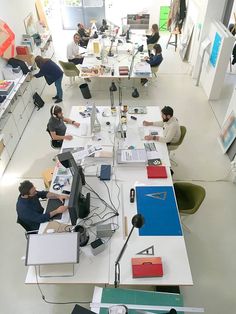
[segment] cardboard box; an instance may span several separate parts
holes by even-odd
[[[138,278],[157,277],[162,277],[163,275],[163,270],[161,257],[147,257],[143,258],[132,258],[131,263],[132,261],[132,272],[133,278]]]
[[[16,55],[15,58],[21,60],[25,62],[29,65],[33,65],[34,63],[34,55],[30,54],[28,55]]]

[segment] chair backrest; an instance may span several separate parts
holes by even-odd
[[[180,145],[181,145],[183,141],[186,134],[186,130],[187,131],[185,126],[180,126],[181,135],[179,141],[175,143],[171,143],[170,146],[171,147],[176,148]]]
[[[62,141],[53,140],[53,139],[49,130],[47,126],[46,132],[47,131],[49,135],[51,140],[50,142],[51,146],[53,149],[57,149],[61,147],[62,145]]]
[[[74,63],[70,62],[59,61],[59,63],[61,66],[63,70],[65,75],[69,77],[72,77],[79,76],[80,72],[79,70]]]
[[[179,209],[180,212],[188,214],[194,214],[199,208],[205,198],[206,193],[204,188],[202,186],[186,182],[176,182],[175,184],[174,182],[174,187],[177,201]]]

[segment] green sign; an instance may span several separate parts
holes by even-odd
[[[160,6],[160,13],[159,26],[159,30],[162,31],[166,31],[167,29],[167,24],[170,8],[169,6]]]

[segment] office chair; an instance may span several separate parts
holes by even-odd
[[[61,66],[65,75],[66,76],[70,78],[70,83],[71,85],[73,81],[74,82],[76,77],[80,76],[80,72],[79,70],[74,63],[70,62],[59,61],[59,63]]]
[[[167,146],[169,152],[176,150],[182,143],[185,137],[186,133],[186,131],[187,131],[185,126],[180,126],[181,135],[179,141],[175,143],[171,143],[171,144]],[[171,162],[174,166],[178,166],[178,163],[173,159],[173,155],[172,157],[170,157]]]
[[[29,234],[37,234],[38,232],[38,230],[32,230],[30,226],[28,225],[18,217],[17,218],[17,223],[23,227],[25,231],[25,236],[27,240]]]
[[[201,186],[190,183],[184,182],[176,182],[175,184],[174,182],[174,187],[178,208],[181,215],[191,215],[195,213],[199,208],[205,198],[206,193],[204,188]],[[182,221],[183,226],[187,231],[191,232],[189,228],[185,226],[183,222]]]
[[[59,148],[60,149],[62,145],[62,141],[53,140],[50,132],[48,128],[46,130],[48,133],[50,137],[50,144],[53,149],[57,149],[59,152]],[[56,161],[56,156],[51,160]]]

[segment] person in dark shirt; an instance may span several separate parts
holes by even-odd
[[[145,57],[144,60],[148,63],[149,63],[151,67],[158,67],[160,65],[163,60],[162,52],[162,48],[161,48],[160,44],[155,44],[153,47],[154,54],[150,54],[150,57]],[[144,85],[148,82],[148,79],[144,78],[142,79],[141,80],[141,84]]]
[[[150,35],[146,35],[147,39],[147,45],[152,44],[153,44],[157,43],[160,37],[159,33],[159,29],[157,24],[153,24],[152,27],[152,34]]]
[[[41,57],[42,56],[36,56],[35,61],[40,71],[36,74],[33,76],[37,78],[44,76],[45,79],[48,85],[50,85],[53,83],[55,84],[57,93],[53,98],[54,100],[55,98],[55,103],[57,103],[61,102],[63,97],[62,84],[63,72],[59,66],[54,62],[50,59]]]
[[[68,209],[68,207],[63,205],[64,200],[69,198],[67,196],[59,195],[46,191],[37,191],[35,187],[32,182],[26,180],[20,183],[19,190],[20,194],[17,201],[16,208],[18,219],[23,222],[26,227],[27,225],[27,231],[38,230],[41,223],[49,221],[52,217],[58,214],[62,213]],[[58,199],[62,201],[62,206],[61,206],[49,213],[43,213],[44,209],[41,205],[39,199],[45,199]]]
[[[63,115],[62,108],[57,105],[53,105],[50,110],[51,116],[47,125],[47,130],[50,134],[52,141],[53,147],[61,147],[63,142],[63,140],[72,140],[73,137],[70,135],[66,135],[66,127],[65,123],[74,125],[75,127],[79,127],[80,123],[77,122],[68,118],[65,118]]]
[[[80,36],[80,46],[85,47],[87,47],[88,42],[90,38],[90,36],[89,32],[85,30],[84,25],[82,23],[78,23],[78,31],[77,31]]]

